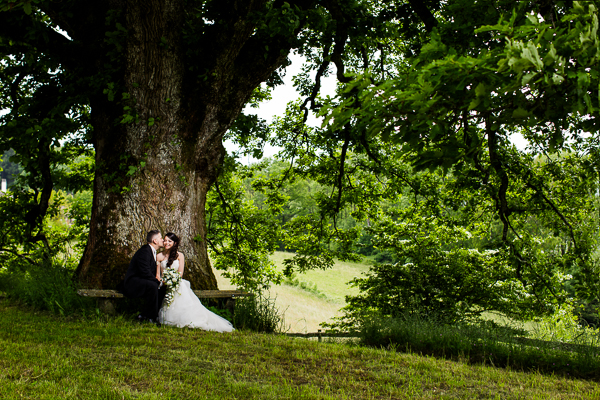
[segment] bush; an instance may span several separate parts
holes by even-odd
[[[531,287],[527,287],[516,277],[515,266],[510,262],[507,249],[485,250],[467,246],[472,234],[466,229],[459,226],[448,227],[436,218],[415,214],[408,221],[383,220],[371,229],[377,232],[374,237],[378,248],[383,249],[377,256],[383,260],[388,255],[398,261],[393,263],[376,263],[362,276],[352,280],[351,285],[359,289],[359,294],[347,296],[343,317],[336,319],[338,327],[345,330],[361,325],[363,316],[374,311],[389,318],[418,311],[442,320],[446,323],[455,323],[475,318],[485,310],[493,310],[524,319],[544,311],[540,307],[546,305],[531,293]]]
[[[361,341],[364,345],[424,354],[475,363],[490,364],[499,367],[509,366],[514,369],[535,370],[566,375],[573,377],[598,378],[598,371],[600,367],[600,349],[597,345],[597,339],[586,334],[583,330],[579,331],[578,337],[588,336],[591,341],[572,341],[568,343],[526,337],[527,331],[508,326],[502,326],[489,321],[480,321],[468,324],[445,324],[433,317],[427,317],[415,313],[393,318],[372,315],[370,319],[366,320],[360,329]],[[578,335],[571,331],[572,338]]]
[[[242,329],[270,333],[279,332],[283,331],[284,321],[284,317],[275,306],[275,299],[265,298],[261,293],[254,296],[238,299],[236,301],[233,319],[233,324],[236,329]]]
[[[27,222],[27,210],[31,210],[31,191],[23,189],[10,192],[0,198],[0,215],[8,217],[0,219],[0,291],[4,291],[9,296],[37,308],[63,314],[70,314],[83,308],[94,306],[93,300],[81,298],[76,292],[76,288],[72,278],[84,247],[91,210],[91,192],[80,192],[73,196],[60,191],[53,191],[49,203],[49,209],[35,230]],[[32,231],[39,233],[32,239]]]
[[[231,313],[229,309],[227,308],[220,308],[213,306],[207,306],[206,308],[212,312],[231,322],[233,318]]]
[[[17,299],[36,308],[49,311],[63,315],[70,314],[81,309],[94,307],[93,300],[84,298],[78,295],[75,285],[72,279],[73,270],[48,260],[39,263],[28,265],[26,269],[14,268],[8,268],[3,271],[1,278],[2,284],[1,288],[9,297]]]

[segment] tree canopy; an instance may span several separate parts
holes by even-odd
[[[254,286],[277,278],[264,255],[280,245],[297,251],[286,272],[330,265],[333,258],[354,258],[366,231],[378,246],[395,254],[395,268],[375,269],[371,281],[357,282],[366,291],[386,281],[378,278],[391,272],[408,292],[416,288],[403,277],[414,276],[447,284],[455,280],[454,297],[419,295],[418,303],[465,301],[462,307],[509,309],[508,299],[519,299],[518,312],[561,299],[566,274],[572,277],[571,288],[591,298],[599,296],[596,261],[597,211],[599,76],[598,2],[545,1],[369,1],[365,0],[289,1],[50,1],[36,0],[2,3],[0,32],[2,108],[10,111],[1,117],[0,150],[13,149],[25,172],[27,187],[19,196],[27,205],[25,240],[44,242],[43,216],[47,213],[53,188],[77,189],[89,186],[92,167],[94,196],[88,240],[77,274],[81,284],[94,287],[113,287],[148,228],[178,231],[189,262],[186,272],[194,287],[215,287],[207,250],[214,252],[216,265]],[[289,105],[287,113],[270,124],[240,110],[247,104],[259,104],[280,81],[293,50],[307,61],[294,83],[303,98]],[[233,171],[240,166],[227,157],[221,142],[230,137],[246,151],[260,156],[260,146],[267,142],[282,148],[278,156],[289,163],[270,174]],[[289,179],[308,179],[315,183],[304,213],[289,213],[289,193],[282,189]],[[483,300],[460,291],[469,280],[457,271],[464,266],[475,274],[486,271],[486,284],[503,286]],[[320,80],[331,73],[339,82],[335,97],[320,94]],[[261,197],[262,210],[240,194],[245,180]],[[400,296],[392,309],[414,305],[415,296]],[[321,127],[306,126],[309,112],[324,118]],[[366,296],[360,302],[385,309],[388,303]],[[517,149],[510,141],[517,134],[527,141],[527,149]],[[342,223],[344,213],[351,214],[353,223]],[[79,159],[79,166],[59,167]],[[93,152],[96,166],[85,161]],[[445,265],[454,275],[443,275]]]
[[[205,194],[219,174],[225,153],[221,139],[236,121],[241,142],[259,132],[248,119],[238,115],[247,102],[261,97],[260,84],[277,85],[291,49],[307,56],[319,69],[313,94],[318,94],[318,81],[332,62],[341,81],[349,81],[344,72],[359,58],[378,60],[379,42],[391,42],[403,30],[410,35],[423,33],[421,18],[431,18],[431,11],[417,2],[380,4],[367,1],[193,1],[179,0],[86,2],[75,0],[60,2],[36,0],[1,3],[1,28],[3,109],[11,110],[2,117],[2,149],[12,148],[30,180],[29,241],[45,241],[41,221],[47,212],[54,181],[52,166],[83,154],[93,148],[95,155],[94,197],[88,244],[77,272],[83,286],[110,287],[118,281],[132,252],[141,242],[142,232],[151,228],[178,231],[188,252],[188,277],[194,286],[215,287],[206,252]]]

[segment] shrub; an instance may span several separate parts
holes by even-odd
[[[231,322],[233,318],[231,313],[229,309],[227,308],[220,308],[213,306],[208,306],[207,309],[214,313]]]
[[[46,260],[36,264],[29,264],[26,269],[8,268],[2,272],[2,290],[6,292],[9,297],[14,298],[39,309],[46,310],[63,315],[72,313],[83,308],[91,308],[94,304],[92,300],[80,297],[72,280],[73,270],[50,260]]]
[[[244,329],[259,332],[273,333],[283,331],[284,317],[275,306],[275,299],[267,298],[260,294],[236,300],[235,308],[233,318],[233,324],[236,329]]]
[[[584,342],[573,340],[569,343],[524,337],[528,333],[522,329],[500,325],[487,321],[478,321],[474,323],[446,324],[435,318],[412,313],[393,318],[373,315],[362,324],[360,331],[361,341],[364,345],[385,348],[392,350],[413,352],[475,363],[491,364],[497,367],[509,366],[516,369],[535,370],[566,375],[573,377],[597,378],[600,365],[600,349],[597,345],[597,338],[590,336]],[[581,330],[577,336],[574,331],[570,331],[570,339],[582,338],[586,333]]]
[[[373,311],[389,318],[417,311],[429,315],[434,315],[445,323],[455,323],[475,318],[485,310],[494,310],[523,319],[542,312],[539,299],[530,293],[532,289],[516,278],[515,266],[509,260],[507,249],[484,250],[468,245],[473,234],[465,228],[458,226],[447,226],[434,217],[414,213],[413,219],[401,220],[390,219],[381,221],[372,230],[377,231],[374,237],[379,248],[387,250],[397,262],[384,264],[376,263],[363,276],[352,279],[351,284],[359,289],[359,294],[347,297],[343,317],[336,319],[338,327],[345,330],[362,325],[361,319]]]

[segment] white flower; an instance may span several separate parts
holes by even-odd
[[[165,305],[168,307],[171,303],[173,299],[175,290],[178,292],[179,285],[181,280],[181,276],[177,270],[173,268],[166,268],[163,273],[163,283],[167,286],[167,291],[165,297]]]

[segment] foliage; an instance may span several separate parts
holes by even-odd
[[[46,260],[46,261],[36,264],[24,266],[23,260],[20,265],[15,261],[0,270],[0,289],[10,297],[41,310],[47,310],[60,315],[69,315],[94,306],[93,299],[86,299],[78,295],[73,280],[74,264],[63,264],[65,260]]]
[[[82,191],[76,193],[69,198],[69,206],[68,217],[72,222],[70,233],[73,241],[75,242],[74,247],[82,253],[87,243],[91,216],[93,195],[91,191],[88,190]]]
[[[283,331],[284,323],[284,317],[275,306],[274,299],[268,298],[261,293],[236,300],[233,316],[233,324],[236,329],[249,330],[257,332],[274,333]]]
[[[529,316],[536,311],[534,299],[520,281],[514,277],[514,271],[500,250],[481,250],[461,245],[472,235],[462,228],[451,229],[439,225],[435,218],[381,224],[382,234],[388,236],[383,240],[388,247],[393,249],[399,261],[394,264],[375,264],[364,278],[356,278],[351,282],[360,289],[361,295],[347,298],[348,304],[345,308],[348,312],[347,316],[353,319],[370,310],[377,310],[384,315],[396,316],[407,313],[417,312],[435,315],[440,321],[453,322],[478,316],[486,310],[495,310],[514,315]]]
[[[294,269],[301,271],[318,268],[325,269],[332,267],[335,258],[346,260],[356,260],[352,245],[359,231],[353,219],[348,216],[344,221],[354,228],[349,232],[338,230],[329,217],[321,215],[321,210],[317,203],[325,190],[314,180],[298,178],[288,182],[287,175],[291,166],[287,163],[265,160],[264,162],[250,167],[230,165],[230,169],[224,169],[218,181],[210,192],[207,203],[208,243],[213,255],[215,268],[224,270],[224,274],[233,284],[254,291],[267,289],[271,283],[279,283],[283,277],[268,258],[276,249],[294,251],[294,257],[286,260],[284,274],[289,276]],[[233,173],[233,166],[239,169]]]
[[[346,316],[337,322],[346,327],[356,327],[362,324],[361,319],[374,311],[387,316],[410,313],[414,310],[433,315],[447,323],[475,317],[487,310],[494,310],[518,319],[525,319],[551,312],[554,304],[583,298],[596,290],[595,279],[582,280],[586,268],[596,269],[596,261],[588,257],[598,245],[595,237],[597,204],[592,192],[596,186],[595,180],[580,171],[588,158],[564,155],[547,161],[530,159],[530,173],[546,177],[545,186],[555,188],[548,196],[559,205],[562,220],[556,218],[555,209],[536,206],[535,196],[515,198],[525,212],[512,218],[512,230],[504,241],[502,226],[494,211],[494,204],[468,186],[473,183],[457,173],[413,173],[410,185],[420,188],[420,195],[415,195],[412,201],[402,205],[401,199],[411,192],[398,197],[398,207],[384,210],[367,230],[374,246],[393,255],[393,262],[375,264],[365,278],[356,278],[352,283],[362,291],[360,295],[347,297]]]
[[[4,217],[0,221],[0,259],[9,264],[11,259],[17,258],[29,265],[39,266],[62,253],[70,263],[76,262],[73,258],[80,257],[86,244],[92,205],[92,192],[84,189],[91,187],[91,172],[94,168],[93,158],[88,155],[69,159],[73,152],[64,148],[58,148],[55,152],[62,154],[51,167],[50,175],[57,189],[45,194],[46,189],[40,187],[30,175],[34,172],[25,168],[23,173],[18,176],[14,184],[6,194],[0,197],[0,211]]]
[[[233,318],[231,311],[227,308],[221,308],[214,306],[208,306],[207,309],[216,314],[231,322]]]
[[[82,251],[82,246],[78,233],[89,226],[83,222],[84,228],[76,220],[72,225],[67,218],[70,215],[80,219],[84,213],[90,214],[90,204],[84,205],[80,196],[75,196],[74,204],[79,204],[79,210],[67,207],[74,197],[60,192],[54,192],[49,201],[48,211],[40,228],[44,231],[44,247],[37,242],[30,240],[29,226],[26,222],[29,200],[31,193],[11,190],[4,196],[0,198],[0,211],[7,217],[0,219],[0,229],[2,233],[0,244],[0,289],[11,297],[37,308],[63,314],[69,314],[91,306],[89,301],[77,295],[75,285],[72,279],[74,271]]]
[[[355,282],[364,292],[352,305],[359,314],[374,308],[388,316],[416,305],[452,321],[492,308],[521,318],[546,313],[563,300],[597,304],[600,294],[597,253],[597,209],[599,78],[598,2],[484,2],[454,0],[417,2],[264,2],[246,16],[235,7],[224,7],[217,2],[181,3],[181,35],[160,38],[160,48],[181,55],[186,109],[190,125],[185,138],[187,168],[211,175],[203,184],[210,187],[219,170],[220,175],[207,199],[207,235],[195,238],[208,244],[216,264],[235,284],[259,293],[282,278],[267,257],[277,248],[296,252],[286,265],[285,274],[332,266],[334,259],[356,260],[358,251],[390,264],[376,265],[368,277]],[[131,130],[160,126],[158,118],[139,116],[140,99],[131,96],[141,83],[128,81],[127,45],[135,30],[117,10],[107,10],[95,4],[77,10],[97,24],[65,42],[58,28],[77,31],[71,2],[13,2],[2,9],[1,51],[6,55],[0,75],[3,108],[12,110],[1,117],[0,151],[12,148],[24,172],[19,194],[6,202],[13,215],[4,228],[12,241],[1,248],[17,257],[30,257],[29,252],[52,254],[48,233],[59,228],[43,218],[50,212],[52,192],[59,186],[74,192],[89,188],[94,168],[89,143],[100,144],[130,136],[112,133],[116,124]],[[281,80],[290,50],[295,48],[308,61],[294,83],[305,100],[295,102],[270,126],[252,115],[235,116],[245,101],[257,106]],[[244,147],[240,152],[260,156],[265,140],[281,148],[278,157],[287,163],[269,162],[244,169],[230,159],[209,168],[191,144],[213,140],[208,148],[218,148],[228,126],[228,137]],[[149,161],[119,153],[112,164],[98,165],[97,178],[118,186],[113,200],[120,203],[130,188],[124,183]],[[246,25],[250,42],[237,44],[228,36],[233,15]],[[320,94],[320,79],[334,73],[339,83],[337,95],[325,97]],[[82,48],[101,58],[94,63],[64,56]],[[234,60],[218,52],[231,44],[245,50]],[[519,134],[528,142],[527,152],[514,147],[509,140]],[[305,125],[311,111],[324,118],[320,128]],[[153,148],[153,132],[141,147]],[[76,235],[85,235],[83,216]],[[257,76],[243,85],[239,77]],[[115,119],[116,123],[90,124]]]
[[[75,285],[72,279],[76,267],[86,242],[91,210],[91,195],[89,191],[70,195],[60,191],[53,192],[49,200],[48,211],[38,228],[45,234],[41,243],[31,239],[30,227],[27,223],[30,207],[30,199],[33,194],[14,185],[5,196],[0,196],[0,211],[4,217],[0,221],[0,289],[10,296],[37,308],[63,314],[69,314],[90,307],[90,302],[77,295]]]
[[[299,278],[294,275],[287,277],[283,280],[283,283],[289,286],[297,287],[316,296],[317,298],[327,299],[327,295],[318,290],[317,284],[309,280],[307,281]]]
[[[36,225],[38,230],[33,232],[29,223],[32,207],[30,201],[37,194],[28,190],[14,187],[5,195],[0,197],[0,210],[6,218],[0,219],[0,259],[8,263],[13,259],[19,259],[31,265],[37,264],[61,255],[70,263],[75,263],[81,252],[87,238],[86,233],[89,228],[89,221],[91,210],[91,192],[78,192],[74,196],[61,191],[52,192],[51,196],[48,201],[48,210],[40,224]]]
[[[504,242],[502,221],[498,220],[493,200],[485,197],[478,189],[476,175],[466,167],[452,171],[418,172],[402,161],[402,156],[389,149],[388,154],[392,155],[378,171],[378,175],[356,172],[348,178],[362,183],[354,190],[360,200],[348,200],[348,204],[338,215],[337,224],[352,227],[372,247],[371,254],[378,261],[366,278],[356,278],[353,284],[362,291],[361,295],[349,297],[343,327],[359,326],[361,318],[376,309],[386,315],[408,312],[416,307],[449,321],[473,318],[488,310],[495,310],[519,319],[525,319],[551,312],[554,304],[583,298],[595,289],[595,279],[583,279],[585,268],[595,269],[595,261],[587,256],[596,248],[597,204],[594,194],[597,182],[586,170],[590,157],[567,152],[551,157],[523,157],[521,168],[527,169],[531,177],[552,190],[544,196],[551,204],[539,204],[539,194],[522,182],[516,182],[514,188],[527,196],[514,194],[511,198],[523,211],[512,216],[512,229]],[[281,202],[280,213],[272,209],[274,220],[295,219],[294,215],[307,216],[311,206],[292,208],[296,204],[310,204],[328,188],[309,179],[296,177],[292,183],[282,182],[277,194]],[[263,210],[266,206],[266,196],[251,187],[252,179],[266,186],[263,174],[277,177],[295,167],[272,162],[253,166],[255,178],[247,178],[234,198],[251,198],[253,206]],[[368,161],[349,152],[348,166],[354,166]],[[355,242],[352,251],[361,251],[365,246]],[[286,232],[286,224],[275,224],[281,232]],[[344,218],[344,210],[353,208]],[[557,206],[561,218],[556,218]],[[275,235],[276,240],[287,243]]]
[[[555,309],[553,314],[536,319],[531,332],[531,336],[536,339],[564,343],[600,345],[599,338],[600,329],[596,327],[590,327],[579,316],[574,313],[575,308],[568,304],[562,304]]]
[[[275,266],[268,257],[276,248],[280,229],[274,210],[278,210],[279,204],[275,198],[263,207],[257,207],[252,200],[244,197],[242,181],[229,170],[222,173],[221,177],[209,195],[207,201],[207,226],[208,230],[207,241],[212,252],[214,261],[214,267],[224,271],[224,276],[230,279],[233,284],[253,292],[261,292],[268,287],[272,282],[277,283],[281,281],[281,274],[275,270]]]
[[[331,122],[331,129],[342,130],[351,118],[356,118],[354,129],[370,138],[381,137],[385,142],[403,144],[404,151],[413,153],[416,164],[422,167],[442,166],[447,168],[461,161],[477,162],[486,146],[490,154],[492,167],[500,174],[493,159],[497,155],[508,167],[505,141],[513,131],[521,131],[537,151],[561,149],[569,144],[564,140],[569,138],[581,141],[580,132],[595,132],[598,109],[597,86],[599,57],[597,2],[574,3],[574,8],[553,11],[561,16],[559,21],[542,21],[528,3],[522,3],[497,21],[490,20],[494,15],[487,16],[487,21],[462,21],[468,26],[464,38],[478,44],[466,49],[444,34],[459,27],[459,22],[447,21],[432,33],[430,40],[421,50],[418,56],[398,64],[398,76],[381,81],[368,70],[345,89],[347,100],[331,110],[324,122]]]
[[[557,341],[546,341],[523,337],[524,331],[520,329],[488,322],[473,324],[465,324],[449,325],[428,316],[424,318],[416,313],[411,315],[402,315],[392,318],[375,315],[365,322],[360,332],[361,342],[368,346],[383,347],[391,350],[411,352],[459,360],[464,362],[489,364],[495,367],[509,367],[513,369],[537,371],[574,377],[597,379],[597,371],[600,364],[600,351],[597,334],[586,335],[585,340],[575,340],[567,344]],[[577,335],[587,334],[578,330]]]
[[[291,50],[303,54],[319,72],[317,81],[326,74],[330,63],[336,66],[339,79],[346,80],[344,64],[353,66],[360,57],[384,61],[383,51],[397,46],[384,43],[399,37],[401,23],[411,37],[421,32],[418,12],[404,5],[358,1],[283,1],[233,2],[178,0],[147,4],[37,0],[0,3],[0,80],[1,108],[9,111],[0,117],[0,152],[12,148],[26,173],[28,188],[42,194],[30,199],[32,208],[31,231],[40,228],[51,192],[62,185],[72,191],[78,180],[86,183],[92,171],[97,179],[94,188],[98,207],[92,215],[93,224],[113,223],[115,207],[144,201],[144,172],[167,171],[179,179],[163,181],[174,191],[186,187],[184,197],[201,197],[200,210],[187,210],[196,230],[187,236],[201,236],[194,245],[201,251],[189,258],[209,278],[204,225],[204,196],[216,179],[223,160],[222,140],[229,128],[228,136],[244,146],[257,148],[247,151],[260,156],[260,144],[268,135],[266,123],[249,115],[239,115],[244,106],[268,98],[271,89],[281,83]],[[329,221],[306,217],[291,227],[311,240],[299,240],[293,245],[306,248],[297,261],[301,269],[332,262],[332,257],[320,258],[323,234],[338,240],[341,235],[331,231]],[[113,266],[122,261],[121,254],[107,255],[106,247],[114,237],[105,227],[89,231],[99,237],[89,241],[92,256],[83,258],[80,274],[111,275]],[[236,262],[232,254],[249,254],[249,258],[231,266],[236,270],[269,270],[266,260],[257,247],[233,238],[233,247],[220,241],[214,245],[226,262]],[[57,177],[52,175],[65,160],[88,156],[93,144],[99,161],[94,171],[87,162]],[[132,253],[133,239],[118,243]],[[435,11],[440,7],[437,1],[429,1]],[[105,264],[94,262],[102,257],[109,257]],[[122,223],[122,231],[135,224]],[[247,285],[263,285],[260,280]],[[161,159],[166,153],[170,161]]]
[[[367,278],[354,281],[364,293],[348,300],[349,327],[374,310],[388,316],[410,310],[413,304],[450,322],[487,309],[497,309],[520,318],[551,312],[553,304],[577,298],[595,301],[598,295],[598,262],[593,256],[597,248],[597,144],[599,47],[597,2],[574,3],[571,10],[561,1],[543,12],[522,1],[513,9],[509,2],[498,2],[493,13],[483,13],[481,19],[471,18],[481,5],[469,2],[451,2],[441,12],[449,18],[441,20],[417,55],[396,61],[388,79],[366,67],[340,91],[341,97],[326,99],[320,113],[325,117],[322,128],[299,132],[290,128],[300,119],[300,108],[293,106],[278,132],[286,157],[299,156],[298,167],[317,172],[335,188],[337,201],[330,204],[334,210],[353,204],[363,208],[362,220],[372,221],[370,245],[393,253],[393,264],[375,266]],[[511,145],[509,137],[521,133],[530,145],[526,152]],[[434,179],[418,171],[426,169],[440,174]]]
[[[6,151],[0,157],[0,177],[7,180],[7,187],[10,187],[14,183],[15,177],[19,175],[22,170],[19,165],[15,163],[10,161],[10,157],[14,155],[14,150],[10,150]]]

